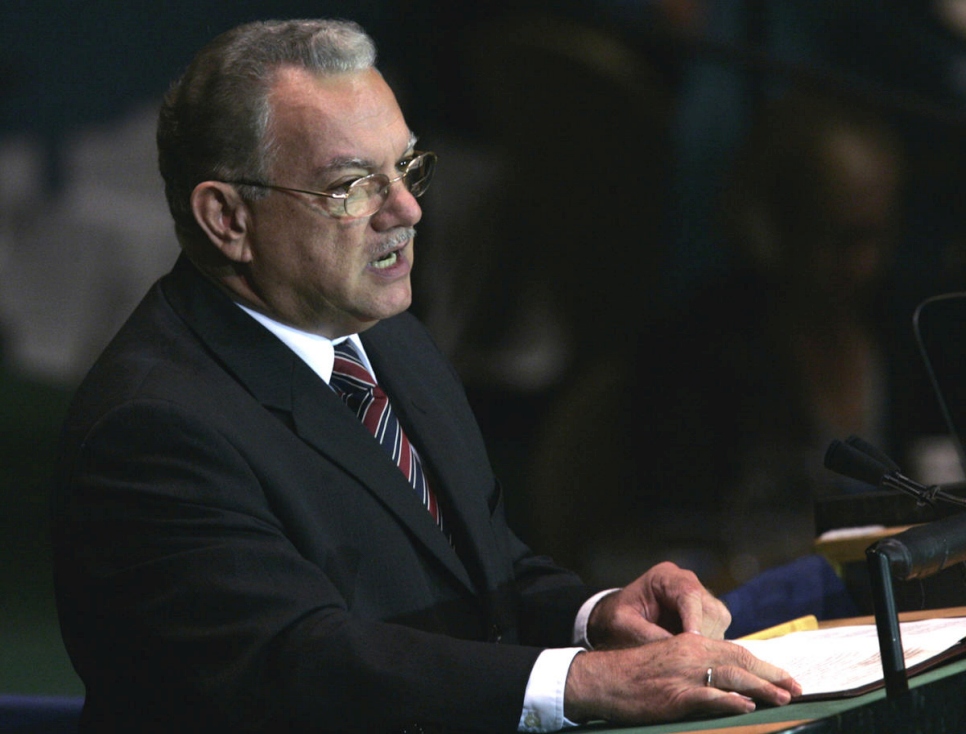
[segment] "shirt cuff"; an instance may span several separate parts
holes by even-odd
[[[576,616],[573,631],[573,639],[574,643],[588,650],[593,648],[589,641],[587,629],[590,615],[597,603],[604,597],[619,590],[619,588],[615,588],[602,591],[589,598],[580,608]]]
[[[518,727],[518,731],[539,733],[556,731],[577,725],[564,717],[564,695],[567,676],[573,659],[583,648],[573,647],[571,648],[557,648],[544,650],[537,659],[531,672],[526,689],[523,709]]]

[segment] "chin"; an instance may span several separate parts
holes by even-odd
[[[363,312],[359,312],[355,318],[358,322],[364,326],[359,329],[368,328],[378,322],[400,314],[408,309],[411,304],[411,299],[403,299],[398,301],[386,302],[381,303],[376,307],[368,309]]]
[[[384,304],[385,318],[396,315],[405,311],[411,306],[412,298],[412,292],[410,283],[407,277],[404,283],[396,283],[391,296],[386,299]]]
[[[386,309],[386,314],[381,318],[389,318],[404,312],[411,306],[411,298],[403,300],[389,308]]]

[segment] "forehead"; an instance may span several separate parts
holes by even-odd
[[[327,160],[356,158],[381,162],[382,158],[395,159],[409,146],[410,132],[393,93],[380,74],[373,70],[334,75],[320,75],[302,69],[284,68],[278,72],[269,99],[272,109],[271,131],[280,158],[294,156],[304,159],[311,157],[316,165],[324,165]]]

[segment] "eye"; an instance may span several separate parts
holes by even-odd
[[[325,189],[325,193],[336,196],[342,197],[348,195],[350,188],[359,181],[362,179],[358,177],[356,178],[351,178],[337,183]]]

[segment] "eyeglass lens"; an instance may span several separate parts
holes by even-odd
[[[356,181],[349,189],[343,202],[346,213],[351,216],[365,216],[373,214],[381,208],[388,197],[391,181],[386,175],[375,174]],[[413,196],[418,197],[425,193],[431,179],[435,165],[435,156],[431,154],[423,154],[412,160],[408,165],[401,180]]]

